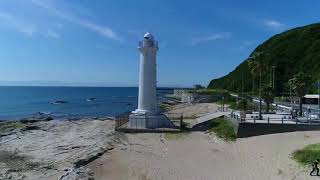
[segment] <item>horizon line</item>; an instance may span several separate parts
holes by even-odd
[[[89,87],[96,88],[139,88],[139,86],[92,86],[86,85],[88,86],[82,85],[84,86],[72,85],[0,85],[0,87],[77,87],[81,88],[82,87],[86,87],[91,88]],[[191,88],[193,87],[183,86],[185,87],[181,86],[159,86],[156,88]]]

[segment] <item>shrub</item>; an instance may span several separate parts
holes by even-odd
[[[294,159],[299,163],[303,165],[309,165],[317,159],[320,159],[320,143],[316,144],[307,145],[305,148],[298,150],[294,151],[293,155],[293,159]]]
[[[209,132],[213,132],[219,137],[227,141],[235,141],[236,139],[236,135],[233,128],[230,123],[223,118],[218,118],[210,121],[210,127]]]

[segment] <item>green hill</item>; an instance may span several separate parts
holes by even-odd
[[[314,79],[320,78],[320,23],[313,24],[302,27],[295,28],[274,36],[262,44],[258,46],[250,56],[255,52],[262,52],[269,55],[264,58],[269,67],[276,66],[275,73],[275,89],[277,94],[288,92],[288,80],[296,73],[300,71],[311,74]],[[224,89],[241,92],[242,88],[244,92],[252,92],[253,88],[257,91],[259,82],[258,77],[253,77],[250,73],[247,60],[246,60],[228,74],[220,78],[212,80],[207,88]],[[263,70],[262,83],[265,84],[269,84],[271,79],[271,68]]]

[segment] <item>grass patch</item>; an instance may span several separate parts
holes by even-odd
[[[184,138],[191,132],[187,130],[183,130],[179,132],[173,132],[165,133],[165,138],[168,140],[176,140],[182,138]]]
[[[217,136],[227,141],[235,141],[236,139],[236,135],[232,126],[228,121],[223,118],[218,118],[210,121],[210,125],[209,132],[212,133],[214,132]]]
[[[221,94],[229,92],[227,90],[217,89],[193,89],[195,90],[191,90],[188,92],[193,93],[204,95],[217,94]]]
[[[0,122],[0,134],[3,133],[9,132],[10,131],[14,129],[17,129],[25,127],[25,125],[19,122]]]
[[[167,111],[171,109],[171,105],[162,103],[159,105],[160,110],[163,111]]]
[[[317,159],[320,159],[320,143],[316,143],[318,144],[314,144],[308,145],[302,149],[294,151],[293,155],[293,159],[299,163],[300,164],[306,166],[304,165],[309,165]]]
[[[172,96],[168,96],[167,98],[171,100],[177,101],[181,101],[181,98],[180,97]]]

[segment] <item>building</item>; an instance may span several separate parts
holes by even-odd
[[[319,95],[317,94],[308,94],[304,96],[303,101],[304,104],[318,104],[319,99]]]

